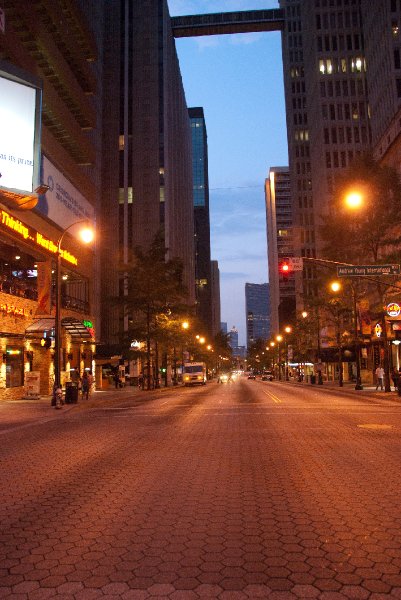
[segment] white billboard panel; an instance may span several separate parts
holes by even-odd
[[[36,209],[64,229],[77,222],[83,220],[89,220],[94,226],[95,216],[94,208],[86,199],[58,169],[51,163],[47,157],[43,155],[42,168],[43,170],[41,180],[50,187],[44,196],[40,196]]]
[[[36,99],[37,89],[28,85],[0,76],[0,187],[31,193],[33,192],[34,178],[35,147]]]

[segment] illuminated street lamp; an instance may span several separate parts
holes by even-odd
[[[361,208],[363,204],[363,195],[358,191],[350,191],[345,197],[345,203],[347,207],[353,210],[357,210]]]
[[[61,382],[60,377],[60,362],[61,340],[61,261],[62,253],[61,244],[66,233],[73,227],[82,223],[87,224],[79,231],[79,235],[83,243],[87,244],[93,241],[94,237],[94,232],[85,219],[72,224],[65,229],[61,235],[57,243],[57,249],[55,275],[56,284],[55,307],[55,349],[54,360],[55,382],[55,387],[60,387]]]
[[[288,337],[286,337],[285,340],[285,380],[288,381],[289,379],[289,375],[288,346]],[[289,335],[292,331],[292,327],[287,325],[284,329],[285,333]]]
[[[339,317],[338,299],[336,299],[336,308],[337,306],[336,315],[336,337],[338,352],[338,360],[339,382],[339,386],[342,387],[343,385],[343,373],[342,354],[341,335]],[[330,282],[330,288],[333,293],[339,293],[342,289],[341,283],[337,281]]]
[[[282,342],[283,338],[284,337],[280,334],[279,333],[276,337],[277,344],[278,350],[278,379],[281,380],[281,356],[280,343]]]

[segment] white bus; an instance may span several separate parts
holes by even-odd
[[[206,364],[202,362],[185,362],[184,364],[183,381],[186,386],[199,384],[204,386],[206,383]]]

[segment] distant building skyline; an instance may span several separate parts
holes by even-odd
[[[257,339],[262,339],[266,340],[270,335],[270,308],[269,285],[268,283],[259,284],[245,283],[245,290],[246,321],[247,325],[247,345],[248,349]]]

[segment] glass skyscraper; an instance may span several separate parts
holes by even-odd
[[[268,283],[261,284],[245,283],[246,314],[247,334],[247,343],[248,347],[258,339],[267,339],[270,335],[270,310],[269,287]]]

